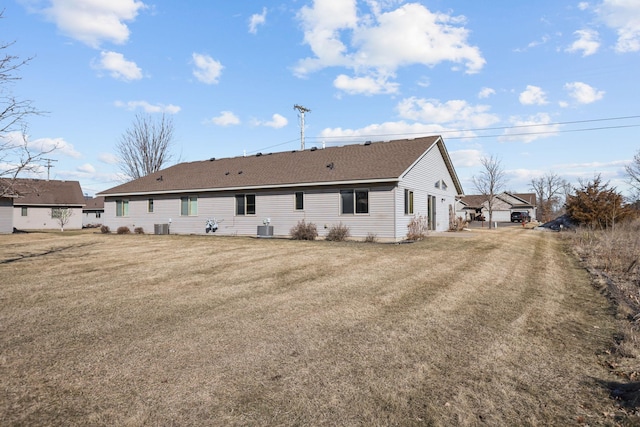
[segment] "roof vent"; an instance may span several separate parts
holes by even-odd
[[[335,169],[334,168],[334,163],[332,162],[328,164],[327,163],[326,167],[331,170]]]
[[[163,177],[161,174],[160,177],[156,178],[157,181],[163,181]]]
[[[239,175],[242,174],[243,174],[243,172],[241,169],[238,173]]]
[[[226,173],[225,171],[225,175],[229,175],[231,173],[227,171]]]
[[[371,145],[372,142],[371,141],[367,141],[363,144],[366,146]]]
[[[216,159],[217,158],[213,157],[208,160],[210,161],[215,161]]]
[[[256,154],[256,157],[259,157],[263,155],[261,154],[263,153],[259,152]]]
[[[312,151],[316,151],[317,149],[317,147],[313,147],[309,150]]]

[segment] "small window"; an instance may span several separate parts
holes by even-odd
[[[304,193],[302,192],[295,192],[295,210],[304,210]]]
[[[101,212],[96,212],[95,217],[96,218],[101,218]]]
[[[62,215],[61,208],[52,208],[51,213],[51,218],[56,219],[62,218],[61,217]]]
[[[28,208],[26,207],[22,207],[21,210],[21,216],[25,217],[28,216]]]
[[[128,216],[128,200],[116,200],[116,216],[120,217],[124,217]]]
[[[413,191],[406,189],[404,191],[404,204],[405,212],[403,212],[407,215],[415,213],[414,212],[414,195]]]
[[[181,216],[195,216],[198,214],[197,209],[197,203],[198,199],[197,196],[189,196],[187,197],[181,197]]]
[[[255,215],[256,211],[256,203],[255,194],[236,194],[236,215]]]
[[[368,205],[368,190],[340,190],[341,200],[341,214],[366,214],[369,212]]]
[[[148,199],[148,213],[153,213],[154,211],[154,199]]]
[[[435,188],[438,188],[439,190],[440,186],[440,181],[436,181],[435,186]]]
[[[442,184],[442,188],[443,190],[447,190],[448,186],[447,185],[444,181],[443,179]]]

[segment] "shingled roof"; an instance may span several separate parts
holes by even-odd
[[[12,189],[14,196],[14,205],[53,206],[85,206],[85,201],[79,181],[46,180],[32,179],[16,179],[12,184]]]
[[[459,194],[464,193],[443,142],[439,135],[421,138],[348,145],[322,149],[311,148],[306,150],[263,154],[259,153],[252,156],[228,158],[182,163],[99,193],[106,196],[141,194],[156,194],[181,192],[235,190],[242,189],[275,188],[314,185],[386,182],[398,181],[402,175],[431,148],[436,145],[441,152]]]

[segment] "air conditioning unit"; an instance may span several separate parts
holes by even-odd
[[[260,225],[262,226],[257,226],[257,237],[262,238],[268,238],[273,237],[273,226],[267,225]]]
[[[159,235],[165,235],[169,234],[169,224],[154,224],[154,234]]]

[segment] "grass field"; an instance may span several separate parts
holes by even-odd
[[[601,362],[601,356],[611,345],[616,327],[609,302],[591,285],[586,272],[577,265],[554,234],[514,228],[476,231],[467,238],[440,236],[412,244],[337,243],[202,236],[105,235],[90,233],[36,233],[0,236],[0,425],[464,425],[614,425],[616,414],[606,385],[616,380]]]

